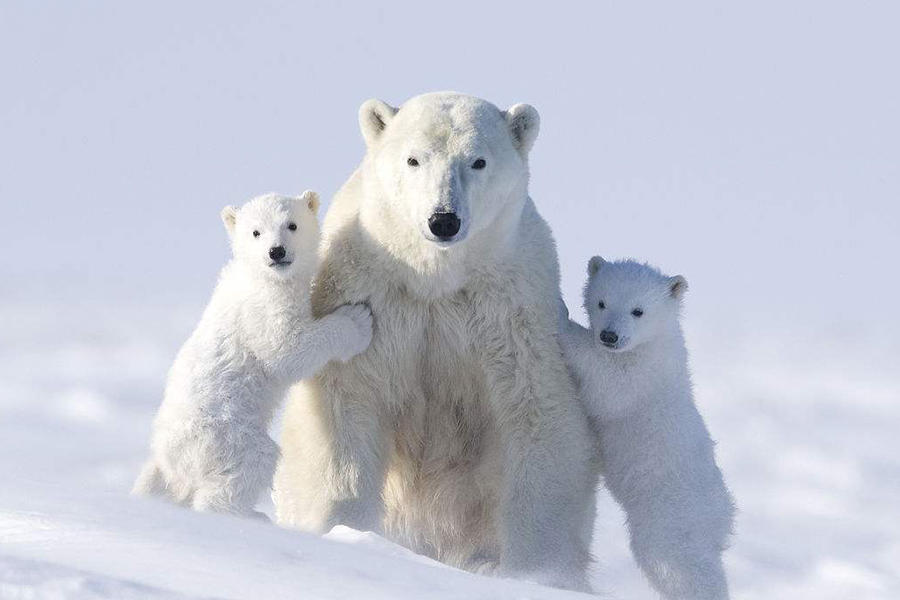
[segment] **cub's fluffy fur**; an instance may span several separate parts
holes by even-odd
[[[361,305],[339,307],[332,314],[313,320],[309,300],[310,278],[315,271],[319,233],[316,215],[319,197],[308,191],[298,198],[268,195],[255,198],[238,210],[227,206],[221,213],[232,242],[234,257],[223,269],[214,292],[198,326],[181,349],[169,374],[164,400],[156,418],[151,443],[151,456],[134,486],[133,493],[162,496],[198,510],[250,514],[261,492],[270,487],[279,450],[266,431],[274,411],[291,383],[312,375],[332,359],[347,360],[365,349],[370,342],[372,326],[369,309]]]
[[[570,368],[580,386],[582,400],[597,429],[606,485],[627,514],[633,555],[652,584],[667,599],[723,599],[729,596],[721,557],[732,529],[734,506],[714,457],[714,444],[694,403],[686,350],[679,319],[681,301],[688,284],[681,276],[667,277],[654,268],[633,261],[607,262],[596,256],[589,263],[583,303],[590,319],[590,330],[570,321],[563,306],[560,340]]]

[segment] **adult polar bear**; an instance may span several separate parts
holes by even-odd
[[[459,567],[527,577],[555,585],[585,590],[595,481],[587,423],[566,370],[556,338],[558,303],[558,263],[551,232],[528,196],[528,153],[539,131],[539,114],[521,103],[504,112],[484,100],[451,92],[417,96],[397,109],[374,99],[363,104],[358,115],[368,151],[361,165],[335,197],[324,223],[321,269],[313,293],[313,311],[321,316],[346,303],[368,302],[376,320],[370,349],[345,364],[334,362],[297,389],[285,414],[280,463],[273,495],[280,524],[321,532],[338,523],[380,532],[414,550]]]

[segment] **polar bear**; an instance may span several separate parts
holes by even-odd
[[[582,401],[597,427],[600,453],[607,487],[626,512],[633,554],[648,579],[665,598],[723,600],[729,596],[721,558],[732,530],[734,506],[714,457],[714,444],[693,400],[686,348],[679,321],[680,307],[687,284],[683,276],[666,277],[653,267],[630,260],[607,262],[598,256],[590,259],[583,303],[591,321],[589,330],[569,320],[563,304],[560,341],[569,364],[580,385]]]
[[[162,496],[197,510],[250,514],[261,492],[270,486],[279,450],[266,431],[273,414],[290,384],[313,374],[333,358],[344,362],[368,347],[372,331],[371,314],[366,306],[344,306],[317,320],[312,319],[309,297],[310,281],[316,269],[316,254],[320,236],[317,218],[318,196],[309,190],[298,198],[268,195],[255,198],[238,210],[227,206],[221,213],[232,243],[234,257],[222,270],[214,293],[196,329],[179,352],[169,374],[164,399],[155,419],[151,442],[151,456],[134,486],[133,493]]]
[[[378,100],[366,101],[358,116],[368,150],[361,165],[337,194],[325,219],[321,269],[314,283],[313,312],[322,315],[342,304],[366,302],[374,313],[375,331],[370,349],[345,364],[331,363],[290,398],[284,419],[282,453],[272,493],[279,523],[320,533],[338,524],[380,532],[415,551],[465,569],[526,577],[558,586],[585,589],[593,510],[592,440],[586,416],[577,399],[557,341],[558,261],[551,232],[528,195],[528,154],[538,133],[539,119],[536,109],[520,103],[503,112],[486,101],[453,92],[416,96],[398,109]]]

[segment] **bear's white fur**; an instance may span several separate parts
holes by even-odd
[[[255,198],[241,208],[226,207],[221,215],[231,238],[234,258],[222,269],[217,286],[197,328],[179,352],[169,374],[164,399],[155,420],[151,444],[151,456],[134,486],[134,493],[162,496],[198,510],[250,514],[261,492],[270,486],[279,451],[266,431],[274,412],[291,384],[318,371],[329,359],[347,360],[366,348],[371,338],[371,314],[365,306],[340,307],[332,314],[313,321],[309,299],[309,283],[316,269],[319,234],[317,219],[318,197],[311,191],[297,198],[268,195]]]
[[[337,524],[378,531],[416,551],[466,569],[528,577],[555,585],[585,589],[593,509],[592,437],[557,342],[558,261],[551,232],[528,196],[528,155],[539,128],[538,113],[521,103],[503,111],[482,100],[452,92],[416,96],[398,109],[374,99],[363,104],[358,115],[368,151],[360,167],[337,194],[325,220],[321,269],[314,284],[313,311],[321,315],[344,303],[368,302],[376,320],[371,348],[345,364],[330,364],[292,396],[285,414],[282,449],[273,495],[280,524],[321,532]],[[458,231],[439,236],[429,225],[432,215],[450,213],[459,218]]]
[[[723,599],[729,596],[721,557],[732,529],[734,506],[714,457],[714,444],[694,403],[685,344],[679,321],[681,298],[688,285],[681,276],[667,277],[654,268],[632,261],[607,262],[596,256],[589,263],[583,303],[590,320],[590,330],[570,321],[563,306],[560,340],[569,365],[580,386],[582,400],[597,429],[606,485],[626,512],[633,554],[650,582],[666,599]]]

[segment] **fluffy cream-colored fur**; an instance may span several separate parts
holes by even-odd
[[[270,195],[257,197],[238,210],[227,206],[221,214],[232,241],[234,257],[221,271],[219,282],[197,328],[180,351],[170,371],[163,402],[154,423],[151,445],[151,456],[134,487],[134,493],[161,496],[196,509],[249,514],[260,495],[270,485],[279,450],[266,431],[273,413],[291,383],[314,374],[331,359],[346,360],[365,349],[371,338],[371,314],[365,306],[338,307],[332,314],[313,320],[310,308],[309,287],[315,268],[319,231],[316,216],[318,197],[310,191],[297,198]]]
[[[323,315],[344,303],[367,302],[375,317],[374,339],[368,350],[345,364],[331,363],[292,396],[286,414],[274,495],[279,523],[319,532],[339,523],[383,533],[417,551],[466,569],[528,577],[555,585],[585,589],[593,506],[592,439],[557,343],[558,262],[551,232],[528,196],[528,153],[537,135],[539,118],[532,106],[516,105],[504,112],[482,99],[442,92],[413,98],[398,109],[373,99],[360,108],[360,125],[369,150],[360,166],[336,196],[325,221],[321,269],[315,281],[313,311]],[[433,215],[456,215],[459,231],[441,236],[430,228]]]

